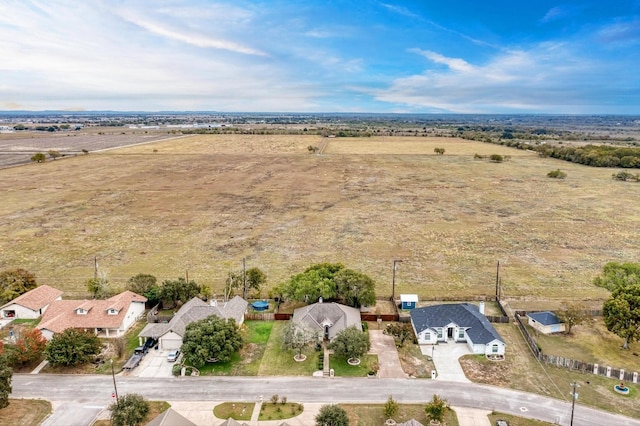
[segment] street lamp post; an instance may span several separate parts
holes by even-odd
[[[114,386],[114,390],[116,401],[116,406],[120,405],[119,404],[119,401],[116,383],[114,370],[113,363],[113,359],[110,360],[113,382]]]
[[[578,396],[576,392],[576,388],[580,386],[574,381],[572,384],[572,404],[571,413],[570,426],[573,426],[574,412],[575,406],[575,402]]]
[[[402,262],[402,260],[396,260],[398,259],[394,260],[393,259],[393,264],[392,283],[392,299],[394,302],[395,304],[395,277],[397,266],[397,264]]]

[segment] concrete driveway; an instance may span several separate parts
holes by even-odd
[[[426,356],[433,357],[433,361],[437,372],[436,380],[471,383],[466,377],[458,360],[463,355],[471,354],[470,350],[465,343],[440,343],[436,345],[420,345],[421,351]]]
[[[378,377],[383,378],[407,378],[407,377],[402,368],[399,358],[394,338],[391,336],[383,334],[383,330],[373,330],[369,329],[369,333],[371,345],[370,353],[377,354],[380,367],[378,373]]]
[[[143,358],[138,366],[126,375],[137,377],[172,377],[172,368],[175,363],[167,361],[167,356],[170,351],[166,350],[159,350],[151,349]]]

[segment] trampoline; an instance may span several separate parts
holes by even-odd
[[[266,301],[255,301],[257,302],[253,302],[252,305],[253,309],[257,311],[263,311],[268,309],[269,307],[269,303]]]

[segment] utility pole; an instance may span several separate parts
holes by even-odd
[[[247,295],[246,278],[246,258],[243,257],[242,264],[243,262],[243,296],[245,300],[247,299]]]
[[[402,260],[393,260],[393,264],[392,281],[392,299],[394,302],[395,304],[395,278],[397,266],[397,264],[402,262]]]
[[[97,256],[98,255],[94,256],[94,279],[95,281],[98,277],[98,267]]]
[[[496,296],[496,301],[499,301],[500,297],[499,290],[499,275],[500,263],[501,262],[497,261],[496,276],[496,293],[495,298]]]
[[[575,406],[575,402],[578,396],[576,392],[576,388],[580,386],[574,381],[572,384],[572,402],[571,415],[570,426],[573,426],[574,412]]]

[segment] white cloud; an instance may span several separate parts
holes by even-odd
[[[443,64],[450,68],[452,70],[462,72],[472,72],[474,69],[474,67],[464,60],[459,58],[450,58],[435,52],[428,50],[415,49],[411,49],[408,51],[418,54],[427,58],[436,63]]]
[[[435,52],[416,49],[411,51],[439,64],[447,65],[447,69],[429,68],[422,73],[394,80],[386,89],[369,91],[377,100],[410,106],[415,109],[439,110],[463,113],[479,113],[497,111],[520,111],[524,112],[547,111],[555,107],[564,110],[559,112],[579,112],[591,106],[585,104],[592,87],[592,77],[602,70],[597,65],[583,59],[573,57],[572,50],[561,44],[545,43],[528,50],[513,50],[500,53],[484,64],[472,65],[459,58],[450,58]]]
[[[148,19],[135,16],[121,15],[124,19],[154,34],[198,47],[205,48],[210,48],[221,49],[244,54],[253,55],[267,56],[266,53],[260,51],[241,44],[226,40],[217,39],[203,34],[199,34],[193,31],[188,31],[184,29],[180,29],[171,28],[165,24],[154,22]]]

